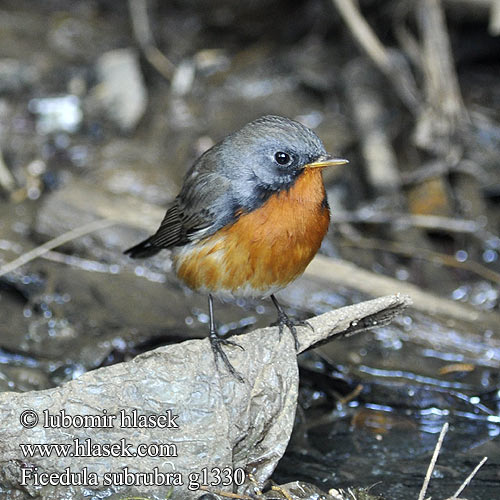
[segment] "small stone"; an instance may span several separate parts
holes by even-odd
[[[100,83],[97,96],[113,121],[124,131],[129,131],[134,129],[144,113],[147,105],[147,92],[139,65],[138,56],[134,49],[120,49],[104,53],[97,62],[97,71]]]

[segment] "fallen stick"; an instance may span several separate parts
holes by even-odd
[[[426,230],[439,231],[448,233],[469,234],[475,235],[479,233],[483,230],[483,226],[475,220],[433,215],[410,214],[393,212],[379,212],[366,214],[361,210],[350,212],[343,212],[335,211],[335,223],[387,224],[400,228],[413,227]]]
[[[461,262],[451,255],[413,246],[395,242],[373,238],[361,238],[348,241],[342,241],[340,245],[349,247],[362,248],[373,250],[380,250],[417,259],[421,259],[441,265],[455,268],[467,271],[491,282],[500,285],[500,274],[475,261],[469,260]]]
[[[397,290],[404,294],[412,296],[413,308],[430,315],[438,314],[461,321],[473,322],[483,321],[498,328],[499,320],[498,314],[477,310],[466,304],[460,304],[425,291],[413,284],[368,271],[349,262],[338,259],[334,259],[319,254],[313,260],[304,273],[306,277],[321,281],[331,287],[337,285],[351,288],[372,296],[377,292],[383,294],[392,293]]]

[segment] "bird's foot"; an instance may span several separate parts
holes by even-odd
[[[245,349],[242,346],[235,342],[218,336],[215,331],[211,331],[209,337],[216,364],[217,364],[219,357],[223,362],[231,374],[240,382],[244,382],[243,378],[235,369],[232,365],[222,347],[223,345],[227,345],[237,347],[243,350]]]
[[[300,345],[298,339],[296,326],[306,326],[314,331],[314,329],[308,321],[304,320],[297,320],[290,318],[281,307],[278,311],[278,320],[270,326],[278,326],[280,339],[285,327],[286,326],[290,331],[294,339],[295,348],[298,352]]]

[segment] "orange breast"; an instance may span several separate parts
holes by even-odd
[[[214,293],[219,295],[260,297],[269,295],[284,287],[301,274],[317,252],[328,229],[329,221],[329,209],[324,205],[325,192],[320,169],[306,169],[288,191],[283,191],[271,196],[260,208],[240,216],[236,222],[220,230],[215,234],[203,240],[175,250],[173,254],[174,266],[178,276],[192,289]]]

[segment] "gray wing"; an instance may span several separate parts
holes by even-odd
[[[168,210],[158,230],[149,240],[153,246],[163,248],[183,245],[187,243],[210,235],[234,219],[237,207],[235,205],[229,180],[216,173],[195,172],[192,176],[187,178],[181,191]]]
[[[159,228],[155,234],[124,252],[134,258],[147,258],[157,253],[163,248],[168,248],[185,244],[213,234],[222,227],[236,219],[237,208],[232,192],[230,180],[214,172],[201,172],[195,168],[188,172],[182,190],[169,208]]]

